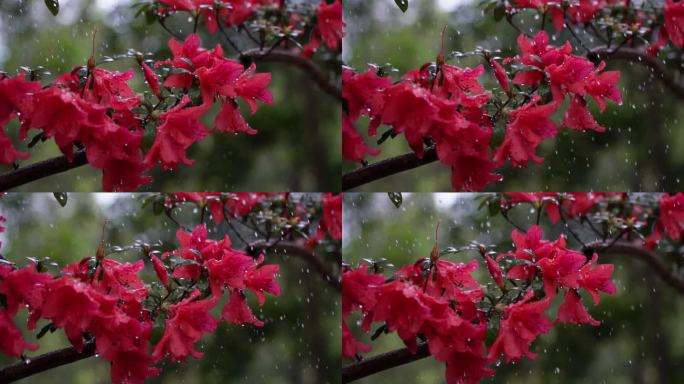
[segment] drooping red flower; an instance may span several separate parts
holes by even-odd
[[[29,115],[33,108],[32,104],[33,94],[41,90],[41,84],[38,82],[29,82],[25,81],[23,72],[12,78],[0,74],[0,164],[12,164],[18,159],[26,159],[31,155],[19,151],[15,148],[11,139],[6,133],[4,128],[8,121],[12,118],[20,115],[24,118]]]
[[[146,63],[142,62],[141,65],[143,73],[145,80],[152,91],[154,95],[159,95],[160,87],[159,79],[157,75]]]
[[[345,160],[360,162],[364,161],[366,155],[377,156],[381,151],[369,147],[364,141],[363,137],[356,129],[348,116],[345,114],[342,118],[342,153]]]
[[[541,300],[533,301],[534,293],[530,290],[523,300],[517,303],[511,304],[504,308],[504,312],[500,324],[498,336],[490,348],[489,357],[491,361],[497,361],[502,354],[505,362],[518,361],[523,355],[533,360],[537,355],[529,350],[531,343],[535,340],[537,336],[546,333],[551,329],[552,323],[543,312],[548,309],[550,304],[550,299],[548,298]]]
[[[495,371],[492,369],[487,367],[488,363],[488,359],[484,357],[469,353],[455,353],[450,360],[447,361],[445,376],[448,384],[476,384],[481,382],[481,380],[490,376],[494,375]]]
[[[189,297],[176,304],[169,305],[164,332],[161,338],[154,348],[152,356],[155,361],[162,360],[168,353],[173,361],[184,361],[189,355],[199,359],[204,355],[195,349],[195,344],[199,341],[203,334],[213,332],[216,328],[218,323],[209,312],[217,303],[218,297],[211,297],[207,299],[197,300],[201,292],[195,290]]]
[[[343,30],[344,26],[342,14],[343,12],[341,0],[335,0],[331,3],[329,3],[324,1],[320,2],[317,13],[317,17],[316,32],[327,46],[334,50],[338,49],[341,45],[341,40],[344,35]]]
[[[664,232],[672,239],[678,241],[684,233],[684,193],[680,192],[674,195],[664,194],[659,201],[660,213],[655,230]]]
[[[40,317],[48,319],[52,321],[56,327],[63,328],[67,336],[72,344],[78,351],[82,351],[83,341],[83,334],[88,328],[94,318],[98,316],[98,312],[100,308],[100,304],[98,299],[102,299],[88,284],[80,282],[68,276],[64,276],[50,281],[45,284],[45,299],[41,309]]]
[[[349,119],[353,122],[361,115],[378,116],[382,113],[384,101],[383,91],[392,85],[392,80],[387,77],[378,76],[377,71],[371,68],[365,72],[357,74],[352,70],[343,67],[342,78],[343,87],[342,94],[346,102]]]
[[[17,328],[8,312],[5,310],[0,308],[0,333],[3,337],[0,337],[0,352],[8,356],[19,357],[23,354],[25,349],[34,350],[38,349],[38,345],[26,342],[23,337],[21,331]]]
[[[684,47],[684,2],[680,1],[676,2],[673,0],[666,0],[666,1],[663,7],[664,23],[664,29],[667,33],[667,35],[672,43],[676,46],[680,48]]]
[[[599,132],[604,132],[605,128],[598,124],[588,109],[584,98],[580,96],[575,96],[571,98],[570,104],[563,119],[563,125],[569,128],[582,131],[587,130],[593,130]]]
[[[493,59],[489,61],[491,66],[492,66],[496,80],[500,84],[502,88],[506,93],[510,93],[510,80],[505,70],[498,61]]]
[[[537,105],[541,99],[537,94],[531,101],[516,109],[510,112],[504,140],[500,147],[495,152],[494,159],[498,165],[503,165],[508,159],[514,167],[523,167],[531,160],[537,163],[541,163],[543,159],[536,155],[536,148],[544,139],[555,137],[558,131],[558,126],[549,118],[559,108],[556,102],[541,105]]]
[[[281,292],[281,288],[276,280],[276,276],[279,272],[279,265],[273,264],[260,265],[264,260],[264,256],[261,254],[254,264],[249,267],[245,275],[245,286],[254,293],[257,297],[259,305],[263,305],[265,301],[265,297],[264,293],[268,293],[275,296],[279,296]]]
[[[247,270],[252,266],[254,262],[253,258],[241,252],[233,250],[229,250],[224,252],[220,259],[213,259],[206,262],[205,265],[209,273],[209,277],[211,285],[212,293],[217,296],[221,294],[225,286],[232,288],[242,289],[246,287],[245,280]]]
[[[162,113],[159,119],[161,122],[157,129],[157,134],[152,146],[145,156],[145,163],[148,167],[152,167],[160,162],[165,170],[178,168],[176,167],[181,163],[189,165],[194,163],[186,157],[186,152],[189,147],[196,142],[200,141],[206,137],[207,131],[199,119],[207,110],[207,106],[197,106],[185,107],[190,101],[188,97],[184,96],[183,100],[176,106]]]
[[[342,357],[353,357],[360,352],[365,353],[369,352],[372,349],[370,345],[364,344],[358,341],[354,338],[345,321],[342,321]]]
[[[0,282],[0,293],[4,294],[6,302],[6,308],[10,316],[14,316],[23,303],[32,309],[37,309],[41,307],[44,295],[43,293],[46,282],[52,280],[52,275],[45,273],[38,273],[34,264],[30,264],[23,268],[14,270],[3,276]]]
[[[503,273],[500,267],[496,261],[492,257],[485,255],[484,257],[486,265],[490,274],[499,288],[503,289],[504,285],[503,280]]]
[[[260,320],[254,315],[249,306],[243,293],[238,290],[233,290],[230,295],[230,298],[223,308],[221,318],[229,323],[241,325],[242,324],[251,324],[261,328],[264,324],[264,322]]]
[[[415,352],[417,347],[416,341],[416,337],[430,313],[430,308],[422,302],[424,294],[420,288],[412,284],[408,284],[398,280],[383,285],[377,288],[376,299],[376,305],[374,306],[371,320],[377,322],[386,322],[388,332],[396,331],[398,335],[411,351]]]
[[[157,256],[152,255],[151,260],[153,267],[158,278],[162,283],[165,287],[169,288],[169,275],[165,265]]]
[[[593,319],[582,302],[579,293],[573,289],[569,289],[564,296],[564,300],[559,308],[556,321],[558,322],[576,324],[589,324],[595,326],[601,325],[599,321]]]
[[[329,235],[334,239],[338,241],[342,239],[342,194],[333,195],[332,193],[326,193],[322,199],[323,215],[323,219]]]
[[[612,295],[617,291],[615,285],[611,278],[614,268],[613,264],[599,264],[592,268],[598,258],[598,254],[594,253],[591,260],[580,269],[580,275],[578,281],[579,286],[585,289],[591,296],[595,305],[600,304],[600,297],[599,292],[602,291]]]
[[[362,308],[367,309],[373,308],[376,301],[374,288],[384,283],[386,278],[381,274],[376,274],[368,273],[367,268],[362,266],[343,272],[342,281],[342,313],[344,317],[353,310]]]
[[[542,272],[544,288],[545,294],[549,297],[555,297],[558,289],[565,288],[578,288],[579,271],[586,261],[586,257],[582,254],[575,251],[563,249],[559,249],[556,253],[549,257],[539,260],[537,264],[540,268]]]

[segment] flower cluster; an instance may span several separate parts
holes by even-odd
[[[161,20],[179,12],[187,13],[194,18],[201,18],[210,34],[214,34],[226,27],[248,28],[257,33],[263,39],[273,39],[276,46],[284,42],[291,41],[303,46],[302,52],[304,56],[311,57],[319,48],[321,43],[333,51],[340,51],[343,34],[342,7],[341,0],[321,1],[315,8],[306,3],[288,4],[282,0],[256,0],[250,1],[232,0],[157,0],[153,7],[148,6],[143,8]]]
[[[638,43],[645,42],[649,44],[649,51],[654,54],[670,42],[676,47],[680,48],[684,47],[684,6],[681,1],[668,0],[658,3],[639,4],[626,0],[574,0],[570,1],[548,0],[520,0],[504,1],[494,0],[489,7],[494,9],[498,8],[511,17],[524,10],[532,10],[538,13],[544,20],[548,17],[558,32],[571,25],[581,25],[601,39],[605,39],[602,33],[608,36],[617,38],[621,35],[627,41],[631,43]],[[591,24],[595,28],[587,28]]]
[[[512,80],[502,65],[489,53],[484,54],[506,96],[506,100],[500,100],[493,94],[486,91],[478,79],[486,71],[481,64],[475,68],[462,68],[445,63],[441,53],[436,63],[426,63],[422,68],[407,73],[396,83],[372,69],[364,73],[356,73],[350,69],[343,69],[343,96],[346,102],[346,112],[343,118],[343,154],[346,160],[363,161],[366,154],[377,155],[379,151],[369,148],[353,126],[361,115],[370,117],[369,136],[375,136],[379,125],[384,124],[392,127],[380,140],[403,134],[408,144],[418,157],[423,157],[425,145],[434,145],[439,160],[452,169],[452,187],[457,190],[481,190],[490,183],[502,180],[493,170],[509,162],[516,167],[526,166],[530,160],[539,164],[544,160],[535,153],[542,140],[555,137],[559,130],[559,125],[551,119],[568,97],[570,102],[560,126],[582,131],[587,130],[604,131],[587,109],[587,97],[594,98],[601,112],[606,108],[606,99],[621,103],[621,95],[616,86],[621,74],[615,71],[604,71],[605,63],[595,65],[585,58],[572,54],[572,48],[568,43],[560,47],[551,46],[548,33],[541,31],[532,40],[522,35],[517,39],[521,55],[503,60],[503,65],[519,65]],[[505,135],[502,144],[493,149],[492,136],[499,121],[505,122]]]
[[[81,262],[67,265],[55,276],[39,271],[44,267],[39,263],[19,268],[10,263],[0,263],[0,331],[3,335],[0,341],[0,353],[20,358],[26,350],[35,350],[38,346],[25,340],[13,319],[21,308],[29,310],[28,328],[34,330],[41,319],[48,320],[41,334],[47,329],[63,329],[71,343],[80,352],[86,343],[94,343],[97,356],[111,363],[111,378],[113,383],[143,383],[147,377],[156,375],[159,371],[154,365],[168,356],[173,360],[185,360],[189,355],[199,359],[203,355],[194,348],[204,333],[214,332],[221,320],[231,324],[251,324],[262,327],[263,322],[254,315],[246,300],[246,293],[251,292],[257,297],[259,305],[263,305],[266,299],[265,294],[280,295],[280,287],[276,281],[279,265],[263,264],[263,255],[256,259],[234,248],[227,237],[219,241],[209,239],[206,227],[200,224],[191,233],[180,229],[177,234],[180,247],[176,250],[162,253],[151,250],[146,244],[143,248],[161,284],[161,291],[152,284],[146,284],[139,276],[145,267],[144,261],[121,262],[105,257],[104,247],[99,248],[96,256],[84,258]],[[217,321],[210,313],[224,293],[230,296]],[[164,328],[162,338],[153,344],[152,329],[159,326]]]
[[[343,277],[343,357],[354,357],[357,353],[370,351],[371,347],[355,340],[347,323],[351,313],[358,312],[362,315],[361,328],[369,333],[373,323],[383,323],[375,334],[396,332],[411,351],[416,352],[418,340],[427,342],[430,354],[436,359],[446,363],[446,378],[448,383],[477,383],[481,379],[492,375],[502,356],[505,362],[517,361],[524,357],[532,359],[538,356],[530,350],[531,343],[539,336],[548,332],[554,324],[561,323],[599,325],[598,321],[591,317],[580,296],[581,291],[587,292],[595,305],[600,303],[600,292],[615,294],[615,286],[611,279],[613,264],[596,264],[597,254],[589,260],[581,253],[568,249],[564,236],[552,241],[542,239],[542,232],[539,226],[533,226],[525,233],[513,231],[512,237],[516,250],[498,255],[478,246],[484,264],[496,285],[485,287],[472,277],[479,266],[478,262],[459,263],[441,259],[436,247],[429,258],[421,258],[411,265],[404,266],[389,280],[381,274],[370,273],[366,267],[345,270]],[[555,316],[549,317],[548,312],[552,302],[558,295],[561,303]],[[490,344],[486,341],[487,329],[498,328],[496,338]]]
[[[232,133],[256,133],[247,124],[239,111],[237,101],[243,99],[254,113],[257,108],[256,101],[271,103],[273,98],[267,88],[271,79],[271,74],[255,74],[254,63],[246,69],[238,62],[225,58],[219,45],[213,50],[201,49],[198,35],[192,34],[182,44],[172,38],[169,43],[174,59],[156,62],[153,67],[165,67],[166,75],[161,90],[158,76],[149,66],[140,60],[145,79],[158,100],[156,104],[140,97],[127,83],[134,77],[134,71],[116,72],[96,67],[89,61],[88,67],[77,67],[69,73],[61,75],[45,88],[40,82],[27,80],[23,72],[14,77],[1,76],[0,81],[0,163],[11,164],[17,159],[27,159],[28,154],[17,151],[3,130],[10,119],[17,118],[21,124],[20,139],[25,140],[30,129],[41,131],[36,137],[42,140],[53,139],[68,159],[73,161],[75,149],[84,150],[89,164],[103,171],[103,189],[108,190],[133,190],[149,182],[151,178],[142,174],[159,163],[166,169],[175,169],[180,163],[193,164],[186,156],[186,150],[194,143],[203,139],[209,131],[200,123],[200,119],[217,100],[223,105],[215,121],[215,130]],[[152,146],[144,154],[142,142],[145,129],[157,129]],[[191,99],[186,92],[193,86],[199,86],[201,98]]]
[[[233,218],[244,218],[251,214],[255,214],[257,224],[263,223],[270,233],[284,235],[303,235],[307,247],[314,248],[327,238],[334,242],[339,242],[342,238],[342,194],[325,193],[319,200],[292,199],[289,193],[252,193],[248,192],[228,193],[209,193],[174,193],[161,196],[164,209],[172,210],[176,207],[186,203],[193,203],[201,210],[207,210],[216,225]]]

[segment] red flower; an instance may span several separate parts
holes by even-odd
[[[509,158],[513,166],[520,167],[527,165],[528,161],[531,160],[537,163],[541,163],[543,158],[536,156],[536,148],[544,139],[555,137],[558,131],[558,126],[549,118],[558,109],[558,103],[554,102],[542,105],[536,105],[541,100],[540,96],[536,95],[531,101],[515,110],[510,112],[509,117],[509,122],[506,127],[506,132],[503,143],[496,151],[494,155],[494,159],[498,165],[503,165]]]
[[[575,289],[570,289],[565,293],[563,302],[559,308],[556,321],[558,322],[576,324],[589,324],[595,326],[600,325],[600,322],[591,317],[581,300],[579,293]]]
[[[664,22],[664,29],[667,33],[667,35],[674,45],[680,48],[684,47],[684,2],[680,1],[676,2],[673,0],[667,0],[663,6]]]
[[[489,256],[485,254],[484,258],[485,258],[486,265],[490,274],[499,288],[503,289],[504,284],[503,279],[503,274],[501,269],[497,262]]]
[[[342,194],[334,195],[330,193],[326,193],[322,199],[323,213],[323,220],[329,234],[332,238],[338,241],[342,239]]]
[[[342,37],[344,36],[343,29],[344,26],[342,14],[343,12],[341,0],[336,0],[332,3],[329,4],[323,0],[319,5],[317,15],[316,33],[320,36],[325,44],[331,49],[336,50],[340,47]]]
[[[205,67],[211,67],[216,63],[225,60],[223,56],[223,51],[218,44],[214,50],[207,50],[200,48],[200,41],[197,34],[190,34],[182,44],[173,38],[169,40],[168,45],[173,55],[173,59],[156,62],[154,66],[169,65],[174,68],[183,69],[193,73],[199,69]],[[182,73],[178,74],[169,75],[164,82],[164,86],[174,88],[188,88],[192,85],[193,79],[192,74]]]
[[[503,353],[505,362],[516,361],[520,359],[523,355],[531,359],[535,359],[537,355],[528,350],[531,344],[537,336],[548,332],[552,325],[550,320],[544,315],[544,311],[550,306],[550,298],[538,301],[531,301],[535,294],[530,290],[522,301],[512,304],[504,308],[504,312],[500,324],[498,336],[490,348],[489,357],[491,361],[496,361]]]
[[[53,279],[50,274],[37,272],[34,263],[23,268],[14,270],[3,276],[0,282],[0,293],[5,295],[7,312],[12,316],[16,314],[21,305],[24,304],[28,306],[32,309],[39,309],[42,305],[45,283]]]
[[[390,125],[394,127],[396,133],[404,133],[407,141],[415,153],[421,158],[424,151],[423,137],[427,135],[431,127],[433,122],[439,111],[438,107],[434,105],[431,98],[434,97],[426,90],[407,82],[401,82],[387,89],[385,93],[386,97],[385,107],[381,118],[382,123]]]
[[[200,123],[199,118],[207,111],[207,107],[203,106],[196,106],[184,108],[191,100],[185,95],[183,99],[179,104],[160,115],[160,124],[157,129],[157,135],[152,146],[145,156],[145,163],[148,167],[152,167],[157,163],[161,163],[165,170],[177,168],[179,163],[183,163],[190,166],[194,162],[186,158],[186,150],[193,144],[205,138],[207,134],[205,127]]]
[[[684,193],[680,192],[673,196],[666,194],[665,193],[659,202],[660,210],[659,223],[670,238],[674,240],[679,240],[684,232]]]
[[[205,265],[209,273],[209,277],[213,294],[219,296],[223,291],[224,286],[241,289],[246,287],[245,282],[245,276],[248,269],[255,262],[252,258],[241,252],[232,250],[225,251],[220,259],[213,259],[206,262]]]
[[[586,93],[594,98],[599,106],[599,110],[603,112],[606,106],[605,99],[611,100],[617,103],[621,103],[622,102],[620,90],[616,86],[620,78],[620,71],[607,71],[599,74],[605,66],[605,62],[602,61],[592,74],[587,80],[585,86]]]
[[[0,333],[3,337],[0,337],[0,352],[9,356],[20,357],[25,349],[34,350],[38,349],[38,345],[26,342],[21,332],[12,321],[12,318],[6,310],[0,308]]]
[[[265,323],[259,320],[252,312],[243,293],[238,290],[232,290],[229,301],[225,305],[222,311],[221,319],[233,324],[252,324],[258,327],[262,327]]]
[[[361,115],[377,116],[381,114],[384,102],[383,91],[393,85],[390,78],[378,76],[375,70],[372,68],[362,74],[357,74],[353,71],[349,69],[343,68],[342,77],[343,88],[342,89],[343,97],[346,102],[349,119],[353,122]]]
[[[111,360],[111,379],[113,384],[144,384],[147,378],[158,375],[159,369],[151,367],[153,360],[147,353],[136,351],[124,351],[118,353],[115,358]]]
[[[169,276],[166,267],[160,259],[156,256],[152,255],[151,259],[153,267],[158,278],[162,283],[165,287],[169,288]]]
[[[603,264],[597,265],[592,269],[591,267],[597,262],[598,255],[594,253],[591,260],[580,269],[580,275],[578,281],[579,286],[585,289],[592,297],[594,304],[596,305],[600,303],[599,291],[605,292],[611,295],[616,293],[616,289],[615,285],[611,278],[614,268],[613,264]]]
[[[146,63],[142,62],[141,64],[145,80],[153,92],[154,95],[159,95],[160,87],[159,80],[157,75]]]
[[[194,346],[202,336],[203,333],[209,333],[214,331],[218,324],[209,312],[216,304],[218,297],[194,301],[201,294],[196,289],[189,297],[176,304],[168,306],[168,313],[163,335],[154,349],[152,356],[155,361],[162,360],[168,353],[171,357],[172,361],[183,361],[190,355],[198,359],[202,358],[203,354],[195,350]]]
[[[281,294],[281,289],[275,278],[279,271],[279,265],[275,264],[270,264],[259,266],[264,261],[264,257],[262,254],[251,267],[249,267],[245,276],[245,286],[253,292],[258,298],[259,305],[263,305],[265,301],[265,297],[264,293],[268,293],[277,296]]]
[[[369,309],[374,307],[376,301],[374,288],[381,285],[386,281],[382,274],[369,274],[366,267],[358,267],[344,272],[342,278],[342,314],[345,316],[355,309]]]
[[[24,74],[22,73],[13,78],[7,78],[0,74],[0,164],[12,164],[18,159],[26,159],[31,155],[20,152],[14,148],[12,140],[5,133],[4,128],[8,121],[15,116],[21,115],[22,119],[26,118],[32,110],[33,94],[41,90],[41,84],[38,82],[28,82],[24,80]]]
[[[605,128],[598,124],[594,119],[587,107],[586,102],[582,96],[574,96],[572,98],[563,120],[563,125],[569,128],[582,131],[587,130],[594,130],[598,132],[605,132]]]
[[[582,254],[574,251],[563,249],[559,249],[552,257],[548,257],[538,261],[538,265],[542,271],[545,294],[549,297],[554,297],[558,288],[578,288],[579,271],[586,261],[586,257]]]
[[[377,156],[380,152],[379,150],[373,149],[366,145],[362,135],[357,131],[349,117],[345,114],[342,118],[342,153],[345,160],[360,162],[364,161],[366,154],[373,156]]]
[[[448,384],[476,384],[480,383],[482,379],[494,375],[495,371],[487,367],[489,361],[484,357],[479,356],[469,353],[455,353],[450,360],[447,361],[445,376]]]
[[[385,322],[389,332],[396,331],[400,337],[412,352],[416,352],[416,336],[423,326],[426,319],[430,314],[430,309],[427,305],[423,303],[424,295],[420,288],[414,285],[395,280],[395,281],[385,284],[377,288],[376,303],[372,315],[372,321]]]
[[[498,82],[506,93],[510,93],[510,80],[504,68],[495,60],[491,58],[490,63],[493,69],[495,77]]]
[[[48,319],[52,321],[56,327],[64,329],[70,341],[78,351],[81,351],[83,344],[83,338],[82,334],[87,330],[94,318],[98,316],[100,307],[99,299],[103,299],[101,296],[96,298],[97,293],[88,285],[67,276],[62,277],[45,283],[45,300],[42,306],[40,317]]]
[[[367,345],[357,341],[353,336],[346,323],[343,320],[342,325],[342,357],[353,357],[360,352],[367,353],[372,349],[370,345]]]

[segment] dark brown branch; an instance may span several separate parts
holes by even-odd
[[[340,278],[334,274],[329,266],[312,250],[300,244],[287,241],[270,241],[260,240],[249,244],[248,251],[252,251],[257,250],[271,254],[286,254],[300,257],[316,270],[322,277],[322,278],[336,289],[341,291],[341,285]]]
[[[78,352],[74,347],[68,347],[31,358],[25,362],[22,362],[0,369],[0,383],[10,383],[33,375],[41,372],[88,358],[95,354],[95,343],[92,342],[84,344],[82,352]]]
[[[299,53],[283,49],[264,50],[256,49],[252,49],[242,53],[240,59],[243,65],[253,61],[262,62],[275,62],[291,64],[297,67],[310,75],[312,80],[324,91],[342,102],[342,93],[340,88],[336,85],[330,82],[329,77],[311,60],[301,56]]]
[[[342,176],[342,190],[346,191],[382,178],[419,167],[433,162],[438,160],[436,151],[433,147],[425,150],[424,156],[420,158],[414,153],[409,153],[380,161],[347,173]]]
[[[649,68],[664,85],[668,88],[680,99],[684,99],[684,85],[677,81],[671,70],[660,60],[656,56],[652,56],[640,49],[627,47],[621,47],[616,50],[612,50],[605,47],[598,47],[591,50],[587,55],[589,59],[595,62],[602,60],[622,60],[642,64]]]
[[[600,241],[587,244],[585,250],[591,251],[595,251],[600,254],[630,255],[641,259],[650,265],[650,266],[662,279],[665,282],[680,293],[684,295],[684,281],[668,267],[659,254],[653,251],[648,249],[641,245],[624,241],[618,241],[611,245]]]
[[[342,368],[342,383],[348,383],[376,373],[409,363],[430,356],[427,342],[419,345],[414,355],[408,348],[402,348],[367,358],[355,363],[347,365]]]
[[[61,156],[31,164],[0,175],[0,191],[5,191],[46,177],[64,172],[84,165],[88,163],[85,152],[81,150],[75,153],[73,161],[69,161],[65,156]]]

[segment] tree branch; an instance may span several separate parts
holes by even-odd
[[[83,352],[79,352],[73,347],[69,347],[54,351],[38,356],[30,358],[30,361],[22,362],[0,369],[0,383],[10,383],[59,366],[65,365],[85,359],[95,354],[95,342],[84,343]]]
[[[438,160],[435,148],[433,147],[425,150],[424,156],[420,158],[414,153],[409,153],[380,161],[342,175],[342,190],[346,191],[351,189],[374,181],[386,177],[409,170],[434,162]]]
[[[244,52],[240,55],[240,60],[244,65],[254,61],[263,62],[277,62],[291,64],[308,73],[316,84],[324,91],[342,102],[342,91],[338,86],[330,82],[328,77],[312,60],[308,59],[293,51],[282,49],[265,50],[257,49],[252,49]]]
[[[367,376],[421,359],[430,356],[429,348],[427,343],[419,344],[415,354],[411,352],[408,348],[402,348],[367,358],[355,363],[347,365],[342,368],[342,383],[348,383],[363,378]]]
[[[314,270],[322,276],[324,280],[334,287],[337,290],[341,290],[341,285],[340,278],[334,275],[328,265],[321,260],[314,251],[298,243],[278,240],[270,242],[265,240],[260,240],[255,242],[250,243],[248,247],[248,253],[252,253],[256,250],[272,254],[287,254],[301,257],[305,261],[314,268]]]
[[[598,47],[591,50],[586,56],[595,63],[601,60],[623,60],[638,63],[646,66],[661,80],[663,84],[673,92],[679,99],[684,99],[684,85],[677,81],[675,77],[667,66],[655,56],[649,54],[640,49],[627,47],[622,47],[616,50],[611,50],[606,47]]]
[[[38,162],[0,175],[0,191],[5,191],[46,177],[64,172],[84,165],[88,163],[85,151],[81,150],[75,153],[73,161],[69,161],[65,156],[61,156]]]
[[[601,254],[630,255],[641,259],[650,265],[653,269],[666,283],[674,288],[680,294],[684,295],[684,281],[667,266],[659,254],[640,245],[625,241],[618,241],[611,245],[601,241],[598,241],[587,244],[585,250],[590,251],[595,251]]]

